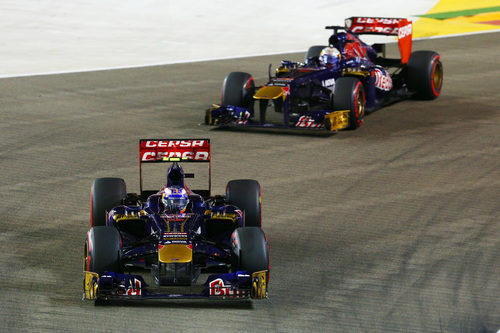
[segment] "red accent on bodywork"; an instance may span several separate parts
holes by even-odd
[[[401,62],[404,64],[408,63],[411,52],[412,42],[412,22],[405,18],[399,18],[355,17],[351,17],[345,21],[351,24],[346,24],[346,28],[356,34],[367,34],[390,35],[398,35],[398,43],[401,56]]]
[[[407,64],[409,60],[411,54],[412,44],[412,22],[405,19],[399,22],[398,33],[398,44],[401,56],[401,64]]]
[[[183,161],[187,161],[210,162],[210,143],[209,139],[181,139],[177,140],[161,139],[140,139],[140,163],[162,161],[169,162],[169,158],[179,158]]]

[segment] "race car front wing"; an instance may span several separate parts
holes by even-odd
[[[205,124],[209,125],[239,127],[255,127],[278,128],[307,129],[325,129],[331,131],[338,131],[349,127],[349,110],[333,111],[310,111],[293,117],[289,115],[286,121],[282,124],[266,123],[262,123],[255,120],[253,110],[230,105],[223,105],[213,104],[210,108],[206,110]]]
[[[189,293],[185,294],[161,293],[158,288],[150,288],[141,276],[130,274],[124,274],[112,272],[106,272],[101,275],[94,272],[84,271],[84,290],[82,299],[87,300],[101,300],[124,299],[134,300],[147,299],[243,299],[247,298],[258,299],[263,299],[268,297],[267,286],[267,270],[255,272],[250,274],[244,271],[238,271],[234,273],[230,273],[210,275],[207,280],[203,285],[203,291],[198,294]]]

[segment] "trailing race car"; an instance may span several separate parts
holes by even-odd
[[[249,73],[233,72],[226,76],[222,86],[221,103],[215,104],[206,111],[205,123],[210,125],[229,126],[249,126],[287,128],[305,128],[324,129],[335,131],[346,128],[355,129],[362,125],[365,114],[397,101],[408,98],[435,99],[440,95],[443,79],[443,67],[438,53],[431,51],[421,51],[411,52],[412,42],[412,23],[406,19],[398,18],[379,18],[353,17],[346,19],[345,26],[326,26],[334,31],[329,40],[329,45],[319,45],[310,47],[305,56],[305,64],[283,60],[273,77],[269,69],[269,83],[256,89],[253,78]],[[358,38],[362,34],[397,35],[401,58],[392,59],[385,57],[385,44],[367,45]],[[268,121],[269,117],[265,117],[270,100],[273,104],[275,112],[283,114],[276,122]],[[254,100],[259,100],[259,117],[254,114]]]
[[[87,234],[84,256],[84,299],[95,300],[163,298],[251,298],[258,299],[267,298],[267,285],[269,277],[269,251],[267,239],[261,227],[261,191],[258,181],[245,179],[228,181],[225,196],[211,196],[211,160],[209,139],[140,139],[140,194],[127,193],[124,180],[120,178],[99,178],[94,180],[91,190],[91,227]],[[169,162],[165,186],[159,190],[143,190],[142,163]],[[180,164],[186,162],[208,164],[208,189],[191,190],[185,182],[185,178],[193,178],[194,174],[185,173]],[[195,283],[202,274],[208,275],[203,285]],[[139,275],[149,270],[148,276]]]

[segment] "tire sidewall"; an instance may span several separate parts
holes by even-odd
[[[225,78],[222,85],[221,92],[221,105],[230,105],[252,109],[254,103],[253,96],[255,92],[255,85],[253,77],[249,73],[241,72],[230,72]]]
[[[87,234],[87,239],[85,245],[86,247],[84,257],[86,264],[85,270],[101,274],[106,271],[120,272],[120,255],[121,241],[119,233],[114,227],[102,226],[97,226],[90,229]]]
[[[269,245],[265,234],[262,229],[255,227],[241,227],[243,228],[238,228],[233,232],[232,237],[233,251],[238,258],[238,262],[234,270],[243,270],[252,273],[258,271],[267,270],[269,275],[270,266],[269,255]]]

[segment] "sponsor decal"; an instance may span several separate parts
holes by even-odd
[[[141,160],[143,161],[166,160],[177,159],[186,160],[190,160],[209,161],[209,152],[201,151],[196,152],[188,151],[181,152],[177,151],[149,151],[143,153]]]
[[[232,288],[231,285],[225,285],[223,280],[220,278],[214,280],[209,283],[209,290],[210,296],[221,296],[244,297],[248,297],[248,291],[244,291],[236,289],[237,288]]]
[[[210,161],[210,145],[209,140],[198,140],[194,139],[178,140],[141,140],[140,149],[140,156],[141,162],[168,161]]]
[[[400,21],[406,20],[407,19],[393,18],[380,18],[360,17],[356,17],[350,26],[350,30],[355,33],[375,33],[393,35],[397,35],[399,30],[398,26]]]
[[[188,237],[187,233],[166,232],[163,233],[163,238],[164,244],[159,244],[157,249],[161,249],[166,244],[175,244],[177,243],[184,244],[188,241]]]
[[[403,19],[393,18],[380,18],[360,17],[356,17],[354,21],[355,23],[366,24],[375,24],[392,25],[396,25]]]
[[[141,294],[141,281],[135,278],[134,277],[134,282],[130,281],[130,287],[129,287],[125,290],[125,294],[129,296],[140,296]]]
[[[410,22],[409,24],[400,28],[399,27],[398,35],[398,39],[401,39],[412,34],[412,25]]]
[[[247,123],[250,116],[250,112],[246,111],[242,112],[240,112],[240,118],[238,118],[233,122],[238,125],[243,125]]]
[[[170,148],[175,147],[175,148],[179,147],[182,148],[197,147],[201,147],[206,146],[206,144],[205,140],[148,140],[143,142],[143,146],[146,148]]]
[[[391,90],[393,86],[391,76],[377,67],[375,70],[375,84],[376,88],[381,89],[379,90],[389,91]]]
[[[335,79],[333,78],[325,80],[322,81],[322,86],[328,88],[329,88],[333,91],[335,84]]]
[[[324,124],[320,123],[316,123],[310,116],[301,116],[295,125],[296,127],[307,128],[320,128],[324,127]]]

